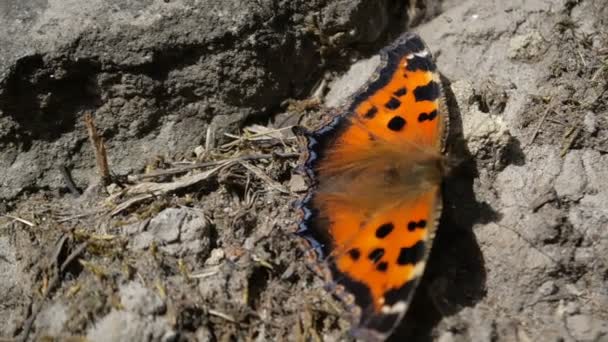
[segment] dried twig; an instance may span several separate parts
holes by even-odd
[[[107,155],[104,143],[103,138],[98,135],[94,122],[92,115],[90,113],[86,113],[84,117],[85,125],[87,129],[91,143],[94,149],[98,171],[100,175],[103,184],[109,184],[110,178],[110,173],[107,160]]]
[[[225,149],[239,144],[245,141],[260,141],[276,139],[277,140],[283,140],[284,138],[280,137],[280,133],[283,131],[292,129],[292,126],[284,127],[276,129],[269,129],[262,126],[255,126],[250,128],[250,130],[258,132],[244,136],[238,136],[227,133],[223,134],[236,140],[225,144],[219,147]],[[294,137],[287,139],[296,139]]]
[[[270,159],[274,157],[287,158],[294,158],[300,155],[297,153],[272,153],[274,154],[247,155],[228,159],[199,163],[171,169],[170,169],[153,172],[145,174],[135,175],[129,176],[130,179],[135,180],[139,180],[180,174],[196,169],[214,166],[228,162],[236,162],[250,160]]]
[[[562,157],[564,157],[568,152],[578,135],[580,131],[580,128],[573,126],[568,130],[564,136],[564,141],[560,155]]]
[[[65,165],[61,165],[60,167],[59,165],[59,170],[71,194],[75,197],[79,197],[81,194],[80,190],[78,188],[73,180],[73,179],[70,172]]]
[[[210,309],[208,311],[209,314],[223,319],[230,322],[237,324],[239,324],[239,323],[236,319],[229,315],[216,310]]]
[[[95,210],[93,211],[84,213],[71,216],[67,216],[57,219],[57,223],[62,223],[76,219],[80,219],[81,218],[98,214],[104,212],[104,210]]]
[[[130,199],[118,205],[109,215],[114,216],[132,206],[147,199],[154,197],[152,194],[145,194]]]
[[[137,185],[119,193],[121,195],[137,195],[137,196],[126,201],[117,206],[111,213],[112,216],[117,214],[135,204],[152,197],[167,194],[196,184],[207,179],[216,173],[221,169],[233,163],[232,161],[226,161],[214,168],[201,173],[186,176],[176,181],[168,183],[159,183],[149,182],[137,184]]]
[[[11,219],[15,221],[17,221],[31,227],[34,227],[35,225],[35,224],[31,222],[21,218],[7,214],[4,215],[4,216]]]
[[[209,277],[218,274],[220,271],[220,265],[216,265],[218,266],[212,266],[204,269],[195,273],[190,273],[190,278],[195,279],[200,279]]]

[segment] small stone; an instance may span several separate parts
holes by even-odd
[[[160,338],[161,342],[174,342],[178,341],[178,337],[180,337],[180,333],[179,335],[178,332],[171,330],[170,331],[166,331],[162,337]]]
[[[194,148],[194,153],[197,158],[200,158],[206,151],[205,147],[201,145],[198,146]]]
[[[130,241],[129,247],[136,250],[144,249],[149,247],[153,241],[157,242],[163,252],[176,256],[181,257],[194,254],[205,256],[209,251],[211,240],[209,235],[210,231],[210,221],[202,214],[194,214],[190,211],[186,209],[174,208],[169,208],[164,210],[150,220],[148,224],[129,225],[126,231],[134,235]]]
[[[577,303],[573,302],[569,302],[565,303],[561,300],[560,302],[557,310],[558,316],[564,317],[562,316],[569,316],[574,315],[580,313],[580,307]]]
[[[590,111],[587,111],[585,115],[583,121],[583,125],[586,132],[590,134],[595,134],[597,130],[597,118],[596,114]]]
[[[367,82],[375,69],[380,63],[380,57],[377,55],[371,58],[359,61],[353,64],[345,75],[337,79],[330,84],[330,89],[325,98],[325,103],[327,107],[337,107],[342,104],[363,85]]]
[[[580,151],[570,151],[566,156],[560,173],[555,181],[554,187],[558,196],[559,197],[575,201],[580,199],[584,194],[583,192],[586,186],[587,182],[585,169],[584,169]]]
[[[115,194],[122,190],[122,188],[118,185],[114,183],[112,183],[106,187],[106,190],[110,195]]]
[[[257,237],[253,236],[248,236],[250,237],[246,238],[243,244],[243,248],[247,250],[253,250],[257,242]]]
[[[438,338],[438,342],[455,342],[454,335],[452,332],[447,331],[447,332],[442,333],[442,335]]]
[[[583,292],[576,288],[577,287],[573,284],[567,284],[565,287],[565,288],[568,292],[569,293],[575,296],[580,296],[584,293]]]
[[[109,314],[94,323],[87,333],[86,340],[94,342],[133,341],[141,341],[142,339],[148,341],[172,341],[171,337],[176,335],[164,317],[143,317],[133,312],[125,311],[112,310]]]
[[[601,320],[588,315],[578,314],[567,318],[567,326],[572,336],[578,341],[605,341],[605,338],[608,338],[608,321]]]
[[[606,192],[606,179],[608,179],[608,155],[603,155],[598,151],[588,149],[583,151],[582,160],[586,172],[587,184],[587,190],[591,192]]]
[[[147,248],[151,245],[154,240],[154,236],[149,232],[143,232],[139,234],[134,236],[129,242],[129,246],[131,249],[138,250],[142,250]]]
[[[216,248],[211,251],[209,258],[205,261],[206,266],[207,265],[216,265],[220,263],[224,258],[225,257],[225,253],[223,249],[219,248]]]
[[[189,215],[184,221],[181,227],[181,232],[180,241],[188,241],[197,239],[205,236],[207,231],[208,231],[209,221],[206,217],[201,214],[195,215]]]
[[[519,35],[515,36],[510,40],[508,54],[509,58],[519,60],[526,60],[534,58],[540,56],[544,50],[543,45],[544,39],[539,32],[535,31],[527,34]]]
[[[207,327],[203,326],[202,326],[197,329],[197,330],[195,334],[196,338],[197,341],[202,342],[210,342],[215,340],[212,334]]]
[[[303,192],[307,190],[308,188],[304,177],[300,175],[294,174],[291,178],[288,185],[290,190],[290,191],[298,193],[299,192]]]
[[[180,227],[185,220],[186,212],[177,208],[168,208],[159,213],[159,214],[150,220],[148,227],[148,231],[153,234],[156,240],[160,243],[169,243],[177,241],[179,239],[180,231]]]
[[[538,294],[543,297],[552,295],[556,293],[558,289],[554,281],[550,280],[544,283],[540,286],[538,290]]]
[[[476,92],[472,85],[469,81],[461,80],[455,82],[451,86],[452,90],[457,101],[464,106],[461,110],[468,114],[462,118],[462,133],[466,141],[467,147],[472,156],[478,156],[486,152],[498,156],[509,145],[510,135],[507,125],[502,116],[489,113],[483,113],[475,102]]]
[[[163,313],[166,309],[164,302],[157,293],[145,287],[138,282],[132,281],[120,287],[120,293],[121,303],[126,310],[143,315],[150,315]]]
[[[584,265],[588,265],[592,263],[596,258],[595,257],[594,248],[592,247],[580,247],[575,250],[574,259],[578,264]]]
[[[68,312],[68,308],[64,304],[60,302],[56,302],[42,310],[36,319],[35,324],[37,330],[42,333],[51,336],[57,336],[61,334],[64,330],[64,324],[69,320]]]
[[[144,220],[146,221],[142,221],[130,224],[125,225],[121,227],[122,231],[127,235],[135,235],[135,234],[143,232],[147,226],[148,220]]]

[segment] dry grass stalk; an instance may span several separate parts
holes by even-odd
[[[96,160],[97,168],[103,184],[106,185],[110,183],[110,172],[107,160],[107,155],[104,143],[103,138],[98,135],[94,120],[90,113],[86,113],[84,117],[85,125],[86,126],[91,143],[93,146]]]

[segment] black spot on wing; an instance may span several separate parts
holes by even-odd
[[[391,98],[385,105],[386,108],[392,110],[398,109],[400,107],[401,103],[397,98],[391,97]]]
[[[394,225],[391,223],[386,223],[377,228],[376,233],[376,237],[382,239],[389,235],[393,230],[394,229]]]
[[[390,130],[395,131],[399,131],[403,129],[403,128],[406,124],[406,120],[403,118],[399,116],[395,116],[388,122],[387,126]]]
[[[432,112],[428,113],[420,113],[418,117],[418,121],[421,122],[427,121],[431,121],[435,119],[437,115],[437,110],[433,110]]]
[[[374,263],[380,260],[384,254],[385,252],[385,250],[381,248],[376,248],[369,253],[368,258],[370,260],[374,262]]]
[[[348,250],[348,255],[350,256],[353,261],[357,261],[360,257],[360,253],[359,249],[355,248]]]
[[[364,118],[369,119],[373,119],[376,115],[378,111],[378,109],[374,106],[372,106],[363,116]]]
[[[415,100],[419,102],[422,101],[434,101],[440,96],[440,91],[439,84],[432,80],[429,83],[423,86],[419,86],[414,89],[414,94]]]
[[[386,272],[388,269],[388,263],[386,262],[381,262],[377,264],[376,269],[381,272]]]
[[[415,264],[422,260],[424,256],[425,250],[425,242],[421,240],[417,242],[417,243],[410,247],[401,248],[397,261],[399,265]]]
[[[421,220],[417,221],[410,221],[407,226],[409,231],[413,231],[417,229],[418,228],[425,228],[427,223],[426,220]]]
[[[403,96],[407,94],[407,89],[404,87],[398,89],[392,94],[394,95],[398,97],[399,97]]]

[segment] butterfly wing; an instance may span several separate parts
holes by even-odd
[[[374,80],[356,94],[347,110],[333,118],[327,125],[308,135],[305,168],[314,183],[301,205],[303,218],[298,231],[310,244],[324,263],[325,273],[336,294],[353,307],[356,336],[368,339],[385,340],[401,320],[424,269],[436,228],[441,206],[441,159],[447,128],[447,112],[443,107],[439,78],[429,50],[418,36],[408,32],[381,52],[382,63],[375,73]]]

